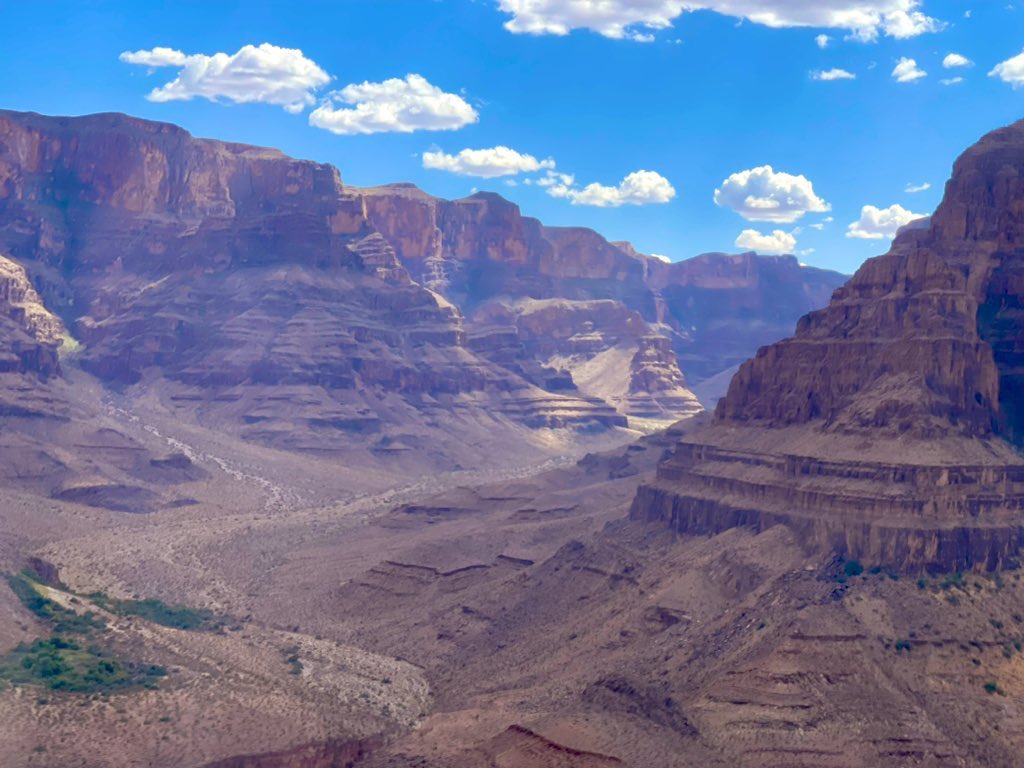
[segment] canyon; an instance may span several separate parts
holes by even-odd
[[[0,570],[34,583],[38,595],[73,615],[103,620],[110,653],[164,670],[155,685],[87,694],[0,683],[0,762],[21,768],[129,765],[404,768],[817,767],[1011,767],[1019,762],[1024,722],[1014,702],[1024,693],[1024,588],[1019,567],[1024,476],[1017,408],[1024,122],[989,134],[957,160],[942,205],[849,279],[778,256],[707,254],[671,265],[585,229],[545,226],[494,193],[444,201],[409,185],[350,188],[335,169],[268,150],[193,138],[179,128],[118,115],[60,118],[5,112],[0,117]],[[0,653],[15,653],[56,630],[9,582],[0,583]],[[213,628],[170,626],[118,607],[154,604],[208,611]]]

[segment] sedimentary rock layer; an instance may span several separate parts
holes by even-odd
[[[1002,567],[1015,562],[1024,529],[1024,461],[1012,446],[1021,444],[1020,373],[1024,260],[1024,125],[1024,121],[988,135],[957,160],[944,199],[930,222],[918,222],[899,234],[889,253],[866,263],[825,309],[802,318],[793,337],[763,349],[738,370],[710,425],[686,438],[659,471],[656,482],[640,490],[632,511],[636,517],[661,521],[684,533],[714,533],[740,525],[762,529],[779,522],[793,526],[812,549],[834,549],[850,557],[912,571]]]

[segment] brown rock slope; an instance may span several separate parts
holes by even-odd
[[[441,415],[496,431],[517,426],[607,428],[625,425],[625,419],[603,401],[571,392],[551,393],[478,355],[467,346],[462,317],[455,307],[410,279],[389,245],[368,222],[363,197],[344,187],[334,167],[289,158],[273,150],[195,139],[178,127],[111,114],[64,119],[4,111],[0,116],[0,249],[24,266],[48,306],[62,317],[81,346],[80,366],[111,386],[151,388],[168,407],[202,423],[279,447],[304,450],[416,448],[440,437],[435,428]]]
[[[995,569],[1015,562],[1024,527],[1024,463],[1016,451],[1022,435],[1020,354],[1024,216],[1024,122],[989,134],[957,160],[945,197],[930,222],[909,227],[899,235],[889,253],[866,263],[825,309],[802,318],[794,337],[762,349],[738,371],[710,429],[683,441],[653,483],[640,490],[632,512],[637,517],[662,520],[680,532],[717,532],[743,524],[762,529],[780,521],[791,525],[815,548],[834,548],[852,558],[912,570]]]
[[[839,274],[800,266],[793,257],[709,254],[672,265],[637,252],[628,242],[610,243],[590,229],[545,226],[496,194],[480,193],[455,201],[437,199],[408,184],[363,189],[369,218],[391,245],[414,278],[460,307],[466,315],[471,345],[481,355],[526,376],[539,385],[577,386],[581,392],[612,399],[621,412],[643,419],[666,419],[692,411],[696,402],[686,389],[686,381],[696,384],[748,358],[758,346],[781,338],[803,312],[823,306],[844,278]],[[616,383],[595,386],[595,372],[604,368]],[[631,380],[624,375],[633,358],[637,359]]]
[[[62,375],[60,355],[67,345],[73,355],[75,344],[59,319],[47,310],[21,265],[0,255],[0,415],[4,423],[0,435],[0,482],[68,500],[126,511],[148,511],[172,500],[165,490],[205,475],[183,455],[158,455],[98,417],[99,406],[97,388],[70,384]],[[10,530],[0,533],[0,564],[10,560],[4,548],[25,531]],[[85,397],[75,389],[85,389]]]

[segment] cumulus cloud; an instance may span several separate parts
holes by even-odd
[[[945,24],[920,12],[921,0],[754,0],[499,0],[499,9],[512,17],[504,25],[512,33],[565,35],[575,29],[588,29],[610,38],[648,41],[652,31],[668,28],[685,11],[708,10],[771,27],[811,27],[846,30],[855,39],[872,42],[881,34],[896,38],[907,38],[942,29]]]
[[[649,255],[650,257],[656,259],[665,263],[672,263],[672,259],[669,256],[661,254],[653,253]]]
[[[918,193],[929,190],[931,188],[931,184],[927,182],[919,184],[908,184],[905,189],[905,192],[912,194]]]
[[[717,205],[733,209],[747,220],[786,223],[795,222],[808,213],[827,212],[832,207],[815,193],[811,182],[804,176],[774,171],[770,164],[736,173],[728,177],[714,193],[714,200]]]
[[[927,76],[927,72],[919,68],[916,61],[913,58],[901,57],[891,74],[896,81],[902,83],[910,83]]]
[[[997,78],[1013,86],[1015,89],[1024,86],[1024,52],[1016,56],[999,63],[988,75]]]
[[[821,50],[827,48],[831,40],[830,36],[826,34],[820,34],[816,36],[815,41],[817,45]]]
[[[301,50],[284,48],[265,43],[258,46],[245,45],[237,53],[186,54],[181,51],[164,47],[120,53],[121,62],[152,68],[175,67],[180,69],[175,79],[152,90],[145,98],[155,102],[190,100],[198,96],[213,101],[224,99],[238,103],[256,102],[280,105],[290,112],[298,112],[315,103],[314,91],[330,82],[331,77],[313,61],[305,57]]]
[[[498,146],[488,149],[464,149],[454,155],[438,151],[423,152],[422,160],[423,168],[446,171],[461,175],[485,178],[492,178],[555,168],[555,162],[551,159],[539,160],[530,154],[524,154],[505,146]]]
[[[619,207],[623,205],[640,205],[669,203],[676,195],[676,190],[666,178],[654,171],[641,170],[628,174],[617,186],[608,186],[597,183],[592,183],[580,189],[573,186],[574,177],[564,174],[552,174],[536,183],[547,188],[547,193],[553,197],[567,199],[574,205],[582,205],[598,207]]]
[[[964,82],[964,78],[959,76],[951,78],[944,78],[939,81],[941,85],[947,86],[959,84]]]
[[[873,240],[891,239],[895,236],[900,228],[917,219],[924,218],[924,214],[915,213],[905,209],[897,203],[887,208],[883,209],[870,205],[863,206],[860,219],[850,224],[846,236],[850,238]]]
[[[765,234],[753,229],[746,229],[738,236],[735,242],[736,247],[763,254],[790,254],[794,252],[797,244],[795,236],[782,230],[774,230],[769,234]]]
[[[811,79],[821,81],[850,80],[856,79],[856,75],[846,70],[839,68],[833,68],[833,69],[821,71],[813,71],[811,74]]]
[[[310,124],[341,135],[393,132],[408,133],[419,130],[454,130],[478,121],[478,112],[459,95],[445,92],[417,74],[409,74],[404,79],[394,78],[378,83],[351,84],[338,91],[333,92],[309,115]]]
[[[974,62],[959,53],[949,53],[943,58],[942,66],[947,69],[973,66]]]

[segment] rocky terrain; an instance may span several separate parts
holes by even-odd
[[[824,306],[846,276],[800,265],[794,257],[764,257],[753,254],[707,254],[673,264],[637,252],[629,242],[609,242],[590,229],[545,226],[534,218],[522,216],[517,206],[490,192],[452,201],[435,198],[408,184],[360,189],[366,200],[368,217],[389,242],[414,279],[459,306],[465,316],[471,347],[487,358],[526,375],[537,384],[556,380],[568,387],[569,375],[582,392],[612,399],[621,413],[641,419],[665,420],[668,414],[686,415],[694,409],[694,398],[683,392],[746,360],[761,346],[785,337],[801,314]],[[713,404],[728,382],[717,382],[708,387],[705,399]],[[594,378],[602,378],[604,387],[595,386]]]
[[[826,308],[799,320],[796,334],[744,362],[716,413],[695,413],[687,360],[720,377],[741,355],[742,332],[716,350],[705,334],[735,311],[747,333],[784,320],[770,297],[824,303],[827,279],[788,260],[713,255],[670,266],[584,230],[546,229],[494,195],[442,202],[409,187],[351,190],[329,168],[260,150],[195,140],[176,129],[115,116],[63,120],[6,114],[0,122],[0,305],[3,415],[0,504],[0,636],[0,763],[20,768],[138,765],[222,768],[552,768],[1013,767],[1024,745],[1024,586],[1018,568],[1024,476],[1014,404],[1018,296],[1014,276],[1024,168],[1024,123],[992,134],[958,160],[944,201],[929,224],[902,232],[890,253],[868,263]],[[92,689],[53,688],[53,657],[75,668]],[[152,671],[144,684],[99,685],[119,669]],[[168,616],[214,617],[211,627],[167,623]],[[31,682],[19,660],[44,657]]]
[[[112,427],[95,424],[87,436],[61,435],[99,417],[104,398],[125,395],[199,429],[215,429],[268,448],[333,458],[371,471],[382,462],[402,473],[478,467],[491,455],[496,463],[615,444],[701,410],[683,369],[700,379],[745,357],[808,309],[822,305],[841,276],[800,267],[791,259],[714,255],[671,266],[583,229],[545,227],[494,194],[444,202],[404,185],[371,189],[348,188],[333,167],[291,159],[274,150],[195,139],[178,127],[110,114],[67,119],[0,111],[0,269],[6,333],[0,373],[5,413],[20,420],[9,476],[20,478],[51,495],[69,494],[92,503],[152,509],[164,502],[123,477],[149,462]],[[65,391],[69,381],[92,395],[77,398],[73,418]]]
[[[886,255],[868,261],[826,307],[801,319],[794,337],[764,348],[739,369],[709,428],[685,442],[636,500],[634,516],[659,520],[682,532],[718,532],[738,525],[766,528],[780,521],[790,524],[815,550],[833,549],[869,563],[910,571],[994,570],[1017,564],[1022,532],[1020,513],[1024,505],[1024,462],[1020,457],[1018,357],[1020,287],[1013,276],[1020,270],[1024,158],[1024,122],[991,133],[957,160],[943,200],[931,220],[904,229]]]

